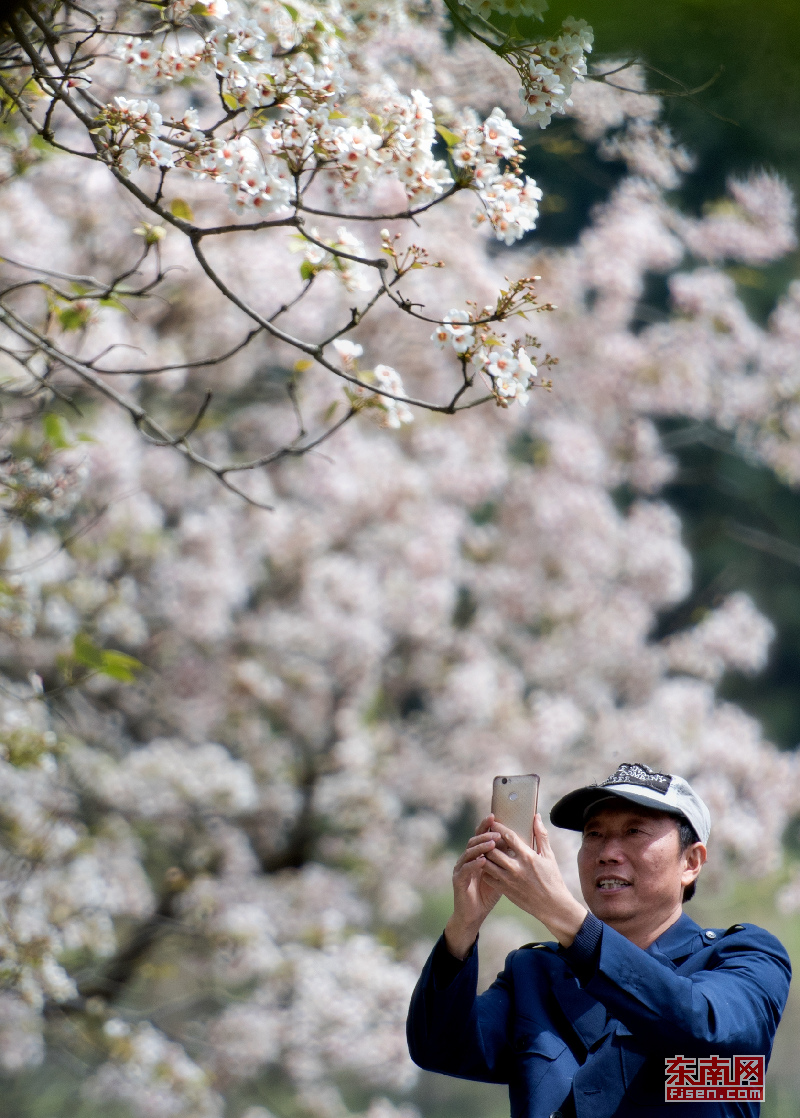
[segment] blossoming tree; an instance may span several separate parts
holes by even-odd
[[[772,629],[745,596],[735,593],[688,630],[655,640],[657,614],[687,596],[692,572],[676,516],[657,496],[674,468],[653,421],[664,414],[714,421],[792,482],[800,475],[795,404],[800,293],[791,288],[764,330],[748,319],[721,264],[774,259],[793,247],[793,205],[785,186],[765,174],[732,184],[727,202],[698,220],[675,211],[665,197],[689,167],[634,70],[623,83],[568,84],[590,40],[578,23],[510,65],[473,36],[446,49],[441,11],[264,3],[243,9],[115,8],[113,19],[70,4],[49,24],[33,5],[13,17],[12,65],[0,71],[11,119],[1,220],[4,428],[0,689],[0,1058],[12,1073],[60,1052],[70,1057],[85,1101],[126,1107],[137,1118],[242,1115],[241,1085],[274,1111],[347,1118],[347,1084],[357,1083],[371,1118],[392,1118],[402,1106],[385,1099],[413,1084],[402,1021],[423,952],[412,922],[426,894],[449,880],[448,825],[484,807],[496,771],[540,771],[545,808],[570,787],[634,758],[691,778],[715,816],[711,871],[729,861],[757,875],[778,865],[783,824],[799,808],[796,760],[765,743],[756,722],[714,695],[723,672],[758,670]],[[570,250],[496,249],[534,224],[536,191],[516,158],[526,105],[538,123],[565,106],[585,139],[629,172]],[[552,392],[533,392],[535,346],[519,313],[534,309],[532,279],[555,309],[539,319],[542,347],[560,358]],[[668,273],[676,313],[641,331],[634,320],[646,275]],[[485,935],[490,956],[518,943],[525,930],[499,919]],[[487,40],[486,4],[455,8]],[[565,868],[573,862],[570,836],[556,836]],[[418,221],[428,255],[404,231]],[[468,74],[473,111],[457,107]]]
[[[383,228],[371,252],[345,223],[407,222],[465,189],[476,198],[475,222],[488,224],[499,239],[510,245],[535,226],[541,190],[520,171],[520,132],[497,107],[483,121],[471,110],[451,106],[435,116],[429,97],[417,88],[403,93],[392,79],[363,63],[368,43],[396,23],[403,10],[394,4],[243,4],[230,9],[226,0],[197,5],[181,0],[166,6],[118,5],[111,15],[67,2],[52,10],[26,5],[10,15],[3,94],[38,142],[105,168],[147,215],[139,230],[145,244],[114,274],[92,277],[58,274],[26,260],[14,264],[31,278],[6,288],[2,321],[23,344],[20,361],[29,378],[38,376],[31,355],[62,369],[127,411],[145,437],[168,443],[230,487],[234,476],[317,446],[365,407],[377,408],[390,428],[411,420],[413,406],[449,413],[487,401],[525,400],[537,369],[524,345],[503,335],[500,325],[536,306],[533,278],[517,279],[489,304],[437,318],[408,298],[399,285],[415,269],[438,266],[422,248]],[[186,237],[196,267],[250,326],[231,351],[196,360],[195,369],[225,360],[263,334],[295,350],[301,369],[307,362],[346,382],[348,410],[310,434],[299,411],[294,438],[247,461],[216,462],[195,451],[190,438],[210,403],[204,400],[188,429],[171,437],[157,418],[108,384],[105,376],[132,373],[114,346],[90,355],[60,345],[50,326],[86,326],[98,305],[129,306],[159,290],[164,280],[158,245],[168,227]],[[405,315],[434,324],[439,339],[453,338],[460,368],[442,401],[407,397],[399,372],[383,362],[364,370],[357,365],[358,348],[345,337],[383,300]],[[583,21],[568,19],[557,37],[527,44],[512,38],[502,51],[520,74],[527,112],[543,127],[565,107],[573,81],[584,77],[593,34]],[[297,279],[272,307],[224,274],[215,258],[257,233],[283,235],[287,228],[298,230],[294,247],[303,255]],[[359,300],[325,335],[299,327],[297,308],[309,310],[320,295],[318,276],[332,271]],[[475,21],[497,34],[481,13],[454,3],[452,9],[462,28]],[[187,178],[207,184],[194,207],[185,199]],[[223,190],[236,219],[220,220],[214,202]],[[165,371],[137,363],[137,374]],[[276,252],[262,236],[258,251]]]

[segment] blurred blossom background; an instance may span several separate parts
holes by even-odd
[[[476,199],[465,190],[416,219],[387,225],[445,265],[410,274],[404,290],[436,321],[458,308],[491,306],[508,280],[537,275],[537,297],[555,308],[512,327],[541,367],[538,385],[493,389],[502,400],[450,415],[385,403],[366,408],[315,452],[282,458],[243,485],[254,506],[172,448],[147,445],[126,413],[76,379],[43,396],[52,366],[30,364],[36,391],[20,394],[19,338],[3,330],[0,363],[4,387],[0,599],[0,1054],[4,1115],[28,1118],[500,1118],[508,1112],[506,1089],[418,1073],[407,1056],[403,1020],[418,971],[449,915],[451,864],[487,807],[496,772],[540,772],[542,805],[633,760],[688,777],[712,809],[711,855],[688,913],[706,927],[751,920],[777,933],[800,965],[800,282],[795,200],[800,187],[800,9],[788,0],[661,0],[651,3],[552,0],[542,25],[523,15],[520,25],[542,38],[573,16],[594,28],[590,73],[619,69],[615,84],[575,81],[571,103],[544,128],[524,113],[517,72],[457,29],[441,4],[343,5],[361,30],[354,82],[366,88],[390,76],[404,96],[421,88],[438,120],[501,109],[521,132],[526,173],[542,191],[536,228],[506,237],[471,223]],[[234,348],[249,320],[201,275],[178,228],[152,236],[151,217],[103,166],[33,143],[20,114],[7,112],[1,133],[0,268],[5,289],[26,275],[11,260],[75,276],[116,275],[145,240],[157,241],[166,277],[148,301],[91,309],[51,298],[49,322],[66,351],[83,357],[125,343],[125,362],[175,366],[157,375],[105,379],[180,431],[212,392],[195,437],[208,459],[245,456],[290,439],[296,405],[316,423],[344,413],[342,386],[263,333],[223,363],[192,368],[190,363]],[[299,257],[292,229],[217,239],[209,253],[218,272],[271,308],[323,263],[315,305],[296,309],[293,330],[327,336],[372,289],[357,265],[334,268],[323,247]],[[384,299],[348,336],[394,395],[445,399],[458,372],[458,316],[443,343]],[[800,1116],[800,995],[793,993],[773,1054],[763,1118]],[[488,985],[509,950],[544,934],[532,919],[502,901],[481,934],[481,980]],[[200,77],[169,84],[141,64],[100,61],[126,96],[157,96],[173,108],[196,95]],[[183,172],[177,217],[231,220],[222,188]],[[319,221],[323,242],[373,256],[381,250],[380,225]],[[574,835],[552,835],[570,885],[577,890]],[[286,5],[237,6],[262,23]],[[379,185],[372,212],[403,208]],[[234,17],[210,4],[211,27]]]

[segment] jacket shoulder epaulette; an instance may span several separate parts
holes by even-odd
[[[737,922],[726,929],[719,927],[708,928],[700,931],[700,935],[706,946],[710,946],[721,941],[729,935],[747,930],[745,925]]]

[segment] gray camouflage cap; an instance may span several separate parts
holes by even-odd
[[[568,793],[555,804],[550,813],[552,825],[583,832],[587,811],[600,801],[610,797],[619,797],[637,804],[683,818],[690,823],[701,842],[706,843],[710,834],[711,821],[707,805],[682,777],[656,772],[643,763],[621,763],[613,774],[599,784],[593,784]]]

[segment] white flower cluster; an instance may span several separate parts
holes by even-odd
[[[746,595],[740,593],[732,595],[687,633],[682,633],[666,642],[666,651],[671,668],[690,672],[717,682],[726,670],[735,670],[752,675],[766,664],[769,646],[775,634],[773,627]]]
[[[0,508],[11,514],[21,511],[44,517],[50,520],[58,520],[69,516],[80,498],[87,473],[84,463],[70,455],[63,455],[47,468],[37,465],[31,458],[12,456],[0,464]]]
[[[297,200],[300,175],[320,171],[334,180],[346,198],[361,198],[380,176],[391,175],[402,184],[410,206],[426,206],[455,185],[447,163],[431,154],[437,133],[431,103],[420,89],[405,95],[390,78],[364,90],[350,74],[349,61],[337,32],[352,30],[346,16],[327,14],[319,23],[312,21],[308,4],[286,25],[287,11],[282,4],[266,3],[247,16],[233,13],[187,53],[153,39],[127,39],[118,53],[138,77],[162,81],[195,72],[214,73],[229,107],[257,113],[266,106],[280,105],[273,119],[264,122],[262,116],[251,126],[238,122],[227,137],[206,135],[193,108],[165,125],[157,102],[117,97],[102,115],[111,135],[105,140],[110,159],[128,176],[141,167],[180,168],[227,185],[234,212],[257,208],[268,214],[286,209]],[[476,220],[489,222],[497,238],[509,245],[535,226],[541,193],[533,180],[517,173],[520,134],[497,107],[483,125],[470,116],[452,158],[459,173],[478,192],[482,205]],[[574,30],[556,40],[563,52],[544,64],[565,81],[579,71],[575,44],[585,41],[589,32]],[[291,48],[291,55],[276,57],[273,50]],[[501,172],[501,159],[511,165]]]
[[[332,8],[324,15],[317,6],[299,3],[296,10],[268,1],[253,11],[235,12],[223,19],[212,6],[205,17],[218,25],[188,53],[177,50],[166,40],[128,38],[118,54],[139,77],[152,80],[178,79],[192,72],[213,74],[219,82],[224,102],[230,107],[252,111],[279,103],[280,115],[256,128],[239,123],[227,138],[211,137],[200,130],[197,115],[192,109],[179,121],[171,121],[162,136],[162,119],[156,102],[119,99],[105,110],[104,119],[112,134],[107,150],[127,175],[141,166],[181,167],[228,185],[235,211],[255,206],[270,212],[289,206],[294,194],[293,176],[317,169],[334,174],[346,197],[360,196],[380,172],[395,174],[405,188],[410,204],[425,204],[453,185],[446,164],[430,154],[436,133],[429,99],[418,89],[405,96],[389,80],[361,96],[345,93],[350,65],[341,40],[354,30],[347,16]]]
[[[299,0],[292,15],[284,4],[268,0],[253,11],[237,4],[232,12],[225,0],[213,0],[202,13],[213,28],[203,39],[183,28],[175,50],[176,36],[171,32],[160,40],[130,36],[120,44],[116,55],[143,77],[162,80],[180,80],[195,72],[214,75],[219,81],[223,97],[241,108],[263,107],[272,104],[278,97],[299,94],[326,97],[333,91],[330,86],[336,64],[344,51],[336,31],[348,27],[349,21],[338,18],[332,8],[325,14],[315,5]],[[178,24],[195,14],[192,7],[180,2],[172,5],[172,18]],[[192,36],[187,50],[181,49],[186,43],[187,34]]]
[[[430,100],[421,90],[412,90],[409,97],[401,94],[393,83],[385,82],[382,86],[371,92],[366,101],[368,111],[382,121],[382,132],[386,141],[386,168],[392,170],[404,187],[409,202],[413,205],[422,205],[432,201],[452,185],[452,178],[446,164],[433,158],[431,150],[437,134]]]
[[[320,241],[334,251],[330,252],[301,234],[295,237],[292,251],[303,251],[304,264],[301,268],[301,275],[306,280],[323,271],[331,272],[340,279],[345,289],[350,292],[365,291],[370,289],[371,285],[369,281],[367,268],[357,261],[350,259],[350,256],[360,256],[365,252],[363,243],[343,226],[338,226],[335,238],[324,237],[314,226],[308,231],[315,241]],[[339,255],[339,252],[347,253],[347,256]]]
[[[0,983],[13,987],[28,1006],[40,1011],[46,1000],[64,1002],[76,997],[76,985],[59,960],[65,951],[83,949],[100,956],[111,954],[116,944],[112,917],[123,914],[141,916],[149,911],[152,898],[134,846],[121,819],[116,827],[100,828],[91,838],[75,813],[75,803],[64,787],[65,773],[58,760],[61,750],[55,734],[47,725],[44,706],[34,699],[13,701],[6,686],[0,710],[0,823],[4,836],[4,871],[0,879]],[[23,1044],[26,1062],[31,1062],[39,1051],[34,1031]]]
[[[472,220],[478,226],[488,219],[497,238],[507,245],[512,244],[534,228],[538,219],[538,203],[542,197],[542,191],[528,175],[523,179],[515,174],[507,173],[500,176],[489,186],[480,190],[479,195],[484,206],[484,211],[476,211]]]
[[[90,1101],[126,1104],[134,1118],[222,1118],[223,1106],[221,1098],[210,1089],[207,1077],[201,1068],[188,1057],[182,1047],[148,1024],[142,1024],[132,1029],[122,1019],[112,1018],[104,1025],[104,1032],[111,1050],[111,1058],[84,1084],[84,1094]]]
[[[563,113],[571,103],[570,94],[574,82],[584,80],[586,72],[586,55],[592,51],[593,33],[591,27],[584,21],[570,17],[562,23],[563,33],[556,38],[536,44],[520,73],[523,83],[519,94],[526,106],[526,113],[542,128],[546,127],[555,113]]]
[[[519,143],[522,135],[499,107],[495,107],[489,117],[481,124],[474,112],[466,113],[459,132],[464,139],[451,152],[456,167],[468,169],[478,184],[488,184],[497,177],[496,163],[500,159],[515,160],[521,150]]]
[[[411,968],[393,963],[388,950],[369,936],[357,934],[323,952],[294,949],[289,956],[294,966],[294,1001],[287,1014],[287,1024],[292,1043],[287,1055],[287,1062],[297,1080],[314,1083],[329,1069],[358,1074],[369,1083],[401,1089],[414,1083],[415,1072],[398,1029],[398,1008],[407,1001],[417,977]]]
[[[114,139],[109,146],[109,153],[124,174],[129,175],[141,166],[147,165],[168,168],[174,165],[176,149],[159,137],[163,120],[158,104],[152,100],[134,99],[118,96],[105,112],[104,119],[112,130]]]
[[[126,65],[141,77],[160,81],[171,80],[180,81],[193,74],[202,66],[206,57],[206,49],[202,42],[192,50],[184,51],[165,46],[159,49],[151,40],[129,37],[120,46],[118,53]]]
[[[290,205],[295,195],[295,185],[288,162],[261,150],[250,136],[235,136],[228,140],[198,141],[192,155],[185,158],[185,165],[191,168],[196,178],[206,178],[226,184],[232,211],[239,213],[252,209],[267,214],[284,209]],[[289,146],[296,148],[296,143]]]
[[[528,402],[528,390],[537,374],[537,370],[523,346],[515,349],[503,346],[487,349],[482,355],[482,370],[490,380],[499,402],[514,399],[523,406]]]
[[[516,400],[522,407],[528,403],[528,391],[539,371],[524,347],[518,344],[506,345],[502,340],[497,338],[482,324],[476,328],[468,311],[453,308],[433,333],[430,339],[444,349],[451,345],[456,353],[474,363],[488,382],[499,403],[505,407],[508,400]],[[485,311],[489,314],[493,308],[487,307]]]
[[[41,1064],[44,1054],[44,1044],[41,1032],[41,1019],[31,1006],[14,993],[1,992],[0,997],[0,1065],[5,1071],[13,1073]]]
[[[532,178],[517,173],[516,166],[523,151],[520,133],[498,106],[482,124],[473,112],[464,113],[453,131],[461,140],[452,150],[453,162],[461,175],[466,175],[483,205],[472,218],[477,226],[488,220],[497,238],[509,245],[534,228],[538,219],[538,204],[543,194]],[[513,169],[501,172],[499,160],[505,160]]]
[[[431,336],[431,340],[436,342],[443,349],[450,345],[460,357],[473,348],[476,344],[474,327],[471,322],[469,312],[459,309],[452,309],[443,319],[442,324],[438,326]]]
[[[360,383],[350,390],[355,402],[364,401],[367,406],[378,409],[381,413],[380,426],[396,429],[403,424],[412,422],[414,416],[406,402],[402,399],[406,394],[401,378],[397,371],[385,364],[378,364],[371,372],[358,369],[357,360],[363,353],[363,347],[346,339],[336,339],[333,344],[342,361],[346,371],[362,380],[366,379],[392,395],[388,396],[380,393],[372,393]]]
[[[385,414],[384,425],[390,428],[398,428],[405,423],[410,423],[413,419],[413,414],[407,404],[401,399],[396,399],[386,396],[380,396],[380,402]],[[382,364],[377,364],[373,370],[373,374],[376,385],[395,396],[405,396],[405,390],[399,374],[392,367]]]
[[[236,815],[253,808],[258,800],[249,766],[232,758],[222,746],[210,742],[195,746],[191,751],[192,765],[187,764],[187,748],[183,743],[158,739],[129,754],[121,763],[113,764],[104,754],[88,750],[76,750],[73,759],[74,768],[105,802],[126,812],[144,806],[146,816],[166,818],[183,815],[189,810],[213,810],[222,815]]]

